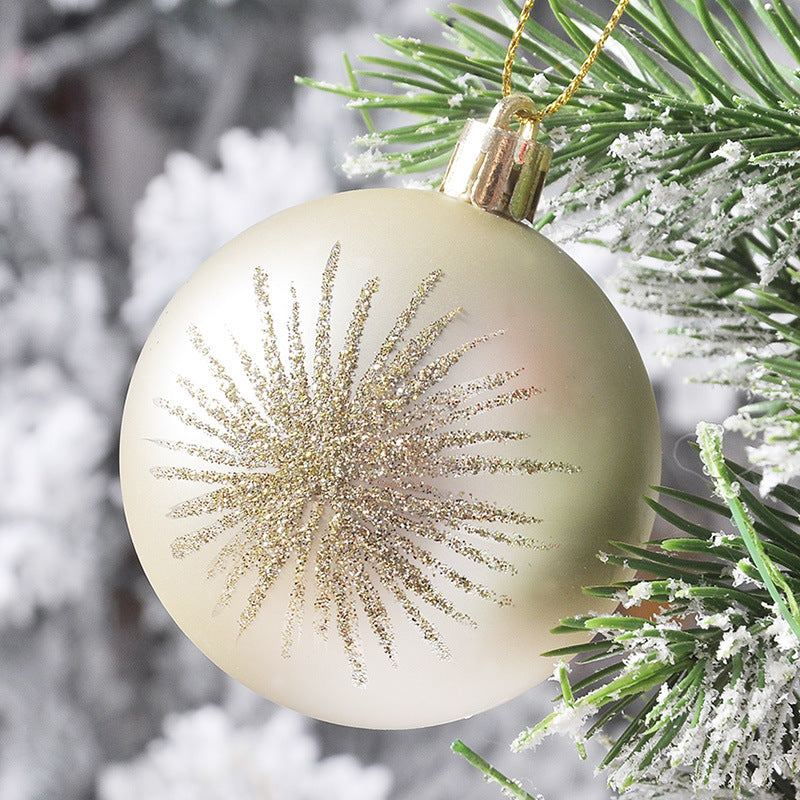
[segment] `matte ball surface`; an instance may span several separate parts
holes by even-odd
[[[137,553],[159,597],[182,630],[221,668],[271,700],[334,723],[377,728],[417,727],[459,719],[506,701],[550,675],[553,663],[538,654],[568,642],[548,632],[562,617],[612,608],[582,594],[581,587],[622,577],[595,557],[612,540],[641,541],[653,522],[642,497],[659,478],[660,446],[653,394],[635,345],[613,307],[591,279],[553,243],[531,230],[436,193],[390,189],[347,192],[287,210],[249,229],[213,255],[174,297],[154,328],[135,369],[123,415],[121,473],[125,510]]]

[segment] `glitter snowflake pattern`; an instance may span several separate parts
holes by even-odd
[[[519,547],[536,546],[519,528],[539,521],[531,515],[438,487],[435,479],[466,475],[574,472],[578,468],[560,462],[471,454],[466,449],[484,442],[506,443],[526,438],[523,432],[467,429],[464,423],[495,408],[529,400],[539,391],[532,387],[496,392],[519,375],[521,370],[503,372],[441,389],[450,370],[471,351],[503,332],[478,337],[443,355],[430,357],[432,347],[461,309],[455,309],[411,335],[410,326],[442,275],[433,271],[420,284],[364,372],[358,376],[360,345],[379,280],[366,281],[355,304],[338,358],[332,356],[331,305],[340,252],[338,243],[332,250],[324,271],[310,372],[300,326],[300,307],[293,287],[285,364],[274,329],[266,270],[255,270],[254,291],[262,326],[263,360],[255,358],[232,337],[244,381],[237,381],[195,327],[191,329],[193,345],[206,361],[220,395],[214,397],[185,377],[178,381],[193,403],[193,410],[161,398],[156,402],[213,446],[177,440],[158,443],[203,461],[209,468],[157,467],[152,471],[157,478],[209,484],[210,491],[183,501],[170,511],[171,518],[217,518],[172,542],[172,554],[180,559],[227,535],[211,573],[227,575],[219,604],[228,604],[243,577],[256,577],[239,620],[243,630],[253,621],[278,576],[287,568],[294,572],[282,647],[286,657],[299,634],[310,583],[318,633],[325,636],[332,623],[341,639],[356,685],[367,681],[359,627],[361,613],[389,659],[395,661],[393,627],[386,601],[391,597],[444,659],[449,651],[423,605],[462,623],[475,625],[436,585],[437,581],[503,605],[511,601],[465,576],[430,552],[429,542],[491,570],[513,572],[512,563],[480,549],[481,540]]]

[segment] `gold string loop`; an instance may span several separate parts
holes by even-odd
[[[597,42],[587,56],[577,73],[566,87],[553,102],[536,112],[534,119],[538,121],[552,114],[568,102],[579,87],[598,57],[600,52],[622,16],[630,0],[618,0],[614,11]],[[531,13],[535,0],[525,0],[518,22],[508,46],[503,68],[502,83],[503,98],[513,93],[511,79],[516,52],[526,25]]]
[[[516,28],[509,43],[503,67],[503,99],[497,103],[487,123],[469,119],[462,130],[439,189],[445,194],[502,217],[520,222],[533,220],[553,153],[551,147],[535,140],[540,121],[568,102],[586,76],[625,10],[629,0],[617,0],[616,7],[601,36],[574,77],[560,95],[546,107],[539,111],[528,94],[513,94],[511,80],[515,56],[535,0],[525,0]],[[515,117],[520,123],[517,133],[511,131],[510,124]]]

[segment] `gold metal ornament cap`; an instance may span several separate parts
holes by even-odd
[[[526,95],[514,94],[502,99],[494,108],[487,122],[468,120],[456,145],[440,188],[444,194],[461,199],[489,212],[517,221],[532,221],[544,184],[553,153],[552,149],[543,143],[535,141],[539,125],[536,107]],[[509,129],[515,118],[520,120],[518,132]]]

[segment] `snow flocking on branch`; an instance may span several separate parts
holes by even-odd
[[[78,184],[79,168],[77,160],[72,156],[47,143],[36,143],[27,152],[11,139],[0,139],[0,241],[0,263],[19,266],[32,260],[57,260],[70,254],[72,228],[84,200]]]
[[[662,684],[657,703],[644,720],[657,739],[661,731],[666,735],[656,750],[634,738],[619,750],[607,769],[608,784],[626,798],[669,797],[682,786],[686,797],[721,797],[734,786],[756,796],[772,797],[769,789],[776,774],[796,784],[800,757],[798,721],[798,698],[800,694],[800,676],[794,666],[800,654],[800,645],[777,610],[754,627],[733,626],[726,614],[700,615],[701,626],[718,634],[712,639],[719,643],[679,686]],[[680,629],[673,620],[661,618],[643,626],[639,632],[615,639],[624,643],[622,677],[614,683],[639,680],[643,674],[674,657],[666,647],[665,631]],[[566,732],[580,742],[582,724],[599,709],[587,700],[558,705],[544,730],[522,732],[515,745],[515,750],[535,746],[547,735]],[[757,658],[746,657],[757,652]]]
[[[98,469],[111,444],[109,420],[51,363],[42,361],[16,370],[4,370],[0,391],[0,450],[4,455],[0,472],[3,495],[0,512],[0,623],[18,626],[32,623],[36,609],[57,607],[83,595],[95,570],[95,543],[99,532],[100,506],[107,494],[107,479]]]
[[[387,800],[392,776],[384,766],[362,767],[352,756],[337,756],[320,759],[318,744],[307,732],[304,717],[287,710],[278,710],[265,724],[237,728],[219,706],[206,706],[193,711],[167,717],[164,723],[164,737],[151,742],[144,753],[129,763],[109,766],[101,773],[98,783],[98,800],[183,800],[187,798],[212,797],[216,800],[336,800]]]
[[[800,677],[793,665],[800,654],[797,642],[791,632],[787,638],[783,616],[776,614],[771,625],[755,633],[740,629],[725,632],[717,653],[707,662],[702,680],[687,693],[675,693],[653,719],[653,724],[679,726],[672,741],[652,761],[634,744],[624,748],[609,769],[609,783],[620,791],[632,783],[672,786],[690,783],[694,792],[720,792],[737,785],[748,791],[759,792],[769,785],[773,773],[796,782],[796,774],[800,765],[797,723],[797,708]],[[740,670],[731,671],[718,668],[738,656]],[[743,657],[745,649],[760,656],[756,659]],[[719,682],[721,675],[732,677],[730,685]],[[686,707],[692,708],[692,714],[685,716]]]
[[[0,140],[0,323],[3,331],[0,358],[0,484],[0,625],[26,626],[34,620],[37,610],[57,608],[84,595],[96,570],[96,540],[110,481],[102,466],[112,446],[112,418],[124,364],[121,336],[107,323],[107,305],[98,265],[77,253],[82,202],[75,159],[50,145],[36,145],[27,152],[9,140]],[[110,359],[102,369],[91,354],[103,350]]]
[[[251,225],[283,209],[331,192],[333,188],[332,176],[317,147],[309,144],[292,142],[283,132],[271,130],[255,135],[243,129],[234,129],[224,133],[219,142],[219,168],[214,170],[189,153],[174,152],[167,159],[164,173],[151,181],[135,214],[135,239],[131,249],[132,293],[122,309],[123,317],[137,342],[142,343],[158,315],[177,288],[220,246]]]

